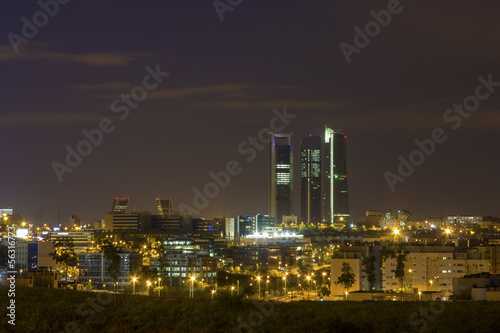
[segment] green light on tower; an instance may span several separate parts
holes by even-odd
[[[325,143],[329,143],[331,138],[333,138],[334,132],[333,130],[325,126]]]

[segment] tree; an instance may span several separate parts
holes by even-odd
[[[57,241],[53,243],[54,251],[48,254],[55,260],[57,264],[62,264],[64,269],[66,278],[66,283],[68,280],[68,269],[77,266],[78,262],[78,257],[74,250],[74,243],[72,237],[60,237]],[[67,288],[67,282],[65,287]]]
[[[117,283],[120,271],[120,262],[121,258],[119,254],[121,253],[121,249],[111,241],[107,239],[105,239],[99,244],[100,252],[104,254],[105,258],[111,262],[107,267],[107,271],[110,277]]]
[[[349,263],[343,261],[341,271],[342,273],[335,282],[336,285],[342,285],[347,293],[349,289],[350,289],[356,280],[355,279],[355,275]],[[346,295],[346,299],[347,301],[347,297]]]
[[[166,285],[167,270],[169,266],[169,262],[166,257],[165,250],[164,246],[161,240],[154,242],[154,244],[153,249],[155,253],[155,255],[158,255],[158,266],[159,274],[162,280],[160,281],[164,281],[165,285]]]
[[[375,268],[376,257],[374,256],[369,256],[371,257],[364,258],[363,261],[363,265],[364,265],[368,283],[369,283],[369,288],[372,292],[372,301],[373,299],[373,291],[375,284],[376,280],[376,276],[375,272],[376,266]]]
[[[331,292],[330,291],[327,287],[323,286],[320,290],[320,294],[324,296],[329,296]]]
[[[375,271],[376,267],[375,266],[376,258],[375,256],[371,256],[363,259],[363,264],[365,267],[365,271],[367,276],[367,280],[369,283],[369,289],[372,290],[374,289],[376,280],[376,276]]]
[[[399,279],[401,290],[401,300],[403,300],[403,290],[404,286],[405,270],[405,262],[409,253],[409,251],[408,251],[403,248],[399,248],[396,254],[397,265],[395,271],[395,278]]]
[[[0,244],[0,268],[7,268],[8,262],[8,247],[9,246]]]

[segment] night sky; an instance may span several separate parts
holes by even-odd
[[[387,9],[389,1],[316,0],[258,1],[244,0],[231,11],[225,11],[222,23],[211,0],[176,1],[74,0],[60,6],[58,13],[14,51],[8,36],[11,32],[22,37],[23,16],[33,23],[33,15],[42,9],[36,1],[8,1],[0,3],[0,208],[11,207],[34,222],[35,211],[43,211],[43,222],[55,223],[60,209],[62,222],[75,213],[88,223],[101,218],[110,210],[114,196],[131,196],[131,208],[155,211],[156,196],[172,197],[175,208],[182,203],[192,206],[193,188],[201,188],[210,181],[209,173],[225,169],[228,161],[237,160],[243,169],[197,216],[207,217],[268,212],[268,149],[261,151],[251,163],[237,151],[240,144],[270,124],[274,108],[297,115],[283,132],[294,132],[295,156],[295,214],[300,215],[299,142],[302,136],[322,134],[325,124],[347,135],[349,189],[352,216],[356,218],[368,210],[410,209],[417,218],[455,214],[479,214],[500,216],[498,196],[500,160],[498,153],[500,86],[455,130],[442,118],[445,111],[475,92],[479,75],[500,83],[500,2],[403,0],[389,23],[347,62],[339,45],[343,42],[354,45],[355,26],[365,29],[365,24],[375,19],[369,11]],[[407,158],[416,147],[414,140],[428,139],[435,128],[443,128],[448,138],[409,178],[392,192],[384,178],[385,171],[397,172],[399,154]],[[96,129],[103,118],[109,118],[115,128],[84,160],[59,182],[51,163],[65,163],[67,145],[74,148],[85,138],[81,131]],[[110,104],[143,83],[147,65],[154,69],[158,64],[161,71],[171,73],[122,120]]]

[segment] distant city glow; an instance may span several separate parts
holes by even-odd
[[[283,233],[276,233],[278,232],[270,233],[264,232],[262,233],[256,233],[249,235],[246,236],[246,238],[303,238],[302,234],[291,233],[287,232]]]
[[[23,238],[23,239],[28,237],[29,231],[28,229],[17,229],[16,232],[16,237],[19,238]]]

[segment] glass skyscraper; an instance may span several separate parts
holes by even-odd
[[[322,188],[322,223],[339,223],[348,222],[350,217],[349,212],[349,200],[347,174],[346,151],[346,137],[343,133],[334,131],[325,126],[324,146],[323,153]]]
[[[271,133],[270,152],[270,182],[269,205],[269,215],[275,218],[277,223],[283,223],[282,217],[291,215],[293,207],[293,155],[292,134],[279,134]]]
[[[322,170],[321,162],[321,136],[309,136],[301,140],[301,223],[319,223],[321,219],[321,168]]]

